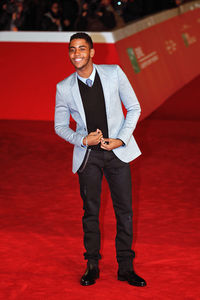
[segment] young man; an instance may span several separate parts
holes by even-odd
[[[87,261],[87,269],[81,280],[81,284],[85,286],[94,284],[99,275],[100,244],[99,215],[102,174],[104,174],[108,182],[110,189],[117,222],[116,249],[117,261],[119,266],[118,273],[118,280],[127,281],[132,285],[139,286],[145,286],[146,282],[134,272],[132,263],[134,256],[134,252],[131,248],[132,244],[132,201],[131,176],[129,162],[138,157],[141,153],[132,135],[140,114],[140,106],[133,90],[126,76],[118,65],[96,65],[91,61],[95,53],[90,36],[85,33],[77,33],[71,36],[69,47],[69,58],[77,71],[61,82],[57,86],[55,117],[55,130],[57,134],[70,143],[74,144],[73,163],[73,173],[78,173],[80,186],[80,193],[83,200],[84,212],[83,220],[84,244],[86,251],[84,255]],[[69,126],[70,114],[77,124],[75,132]],[[127,111],[126,119],[124,118],[121,102],[122,101]]]

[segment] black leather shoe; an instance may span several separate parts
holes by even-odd
[[[94,267],[90,266],[88,267],[87,268],[85,273],[82,277],[80,283],[82,283],[80,284],[84,286],[88,286],[94,284],[95,284],[97,278],[98,280],[99,276],[99,269],[98,267]]]
[[[146,282],[143,278],[139,277],[132,269],[132,271],[128,271],[124,273],[120,273],[122,272],[118,271],[118,280],[123,281],[127,281],[130,285],[139,286],[137,287],[142,287],[146,286]]]

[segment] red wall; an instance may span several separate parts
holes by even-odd
[[[194,78],[200,74],[200,9],[192,11],[171,19],[160,24],[152,27],[116,43],[116,45],[120,61],[134,88],[142,106],[142,116],[146,117],[166,100],[170,96]],[[127,48],[133,49],[138,68],[133,67],[130,59],[127,53]]]
[[[197,9],[166,21],[122,40],[115,44],[99,43],[95,43],[96,54],[93,62],[102,64],[106,63],[111,64],[115,63],[120,64],[128,76],[140,101],[142,108],[142,117],[144,118],[164,102],[167,98],[200,73],[200,61],[199,57],[200,49],[200,10]],[[4,119],[52,120],[54,117],[55,93],[56,83],[63,79],[73,72],[74,70],[69,61],[68,54],[67,43],[11,42],[0,42],[0,56],[1,70],[0,74],[1,90],[0,118]],[[135,57],[136,69],[132,64],[127,52],[127,48],[130,48]]]
[[[5,42],[0,44],[1,49],[0,52],[1,70],[0,74],[1,90],[0,119],[15,119],[38,120],[52,120],[54,116],[55,99],[56,83],[63,79],[72,73],[74,69],[68,58],[68,44],[56,43],[27,43],[22,42],[18,43],[10,42]],[[107,63],[111,64],[119,62],[115,46],[114,44],[95,44],[96,53],[94,61],[96,63]]]

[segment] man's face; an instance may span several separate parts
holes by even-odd
[[[101,4],[106,6],[109,5],[110,5],[111,0],[101,0]]]
[[[90,49],[89,44],[83,39],[73,39],[70,44],[69,47],[69,57],[71,62],[77,70],[81,70],[92,64],[92,58],[94,55],[94,49]]]
[[[54,14],[58,14],[59,10],[59,6],[58,3],[53,3],[53,6],[52,4],[51,9]]]

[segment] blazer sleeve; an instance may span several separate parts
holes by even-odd
[[[58,135],[65,140],[70,143],[81,147],[82,145],[82,141],[84,137],[83,135],[74,131],[69,127],[70,121],[70,110],[67,104],[66,97],[67,97],[61,87],[57,83],[56,98],[55,114],[54,125],[55,131],[57,135]]]
[[[127,111],[126,117],[122,126],[117,136],[117,138],[122,140],[125,144],[126,145],[129,141],[131,137],[136,126],[136,125],[141,113],[141,108],[135,93],[127,77],[120,67],[118,65],[117,68],[118,78],[119,94],[120,98],[124,105]]]

